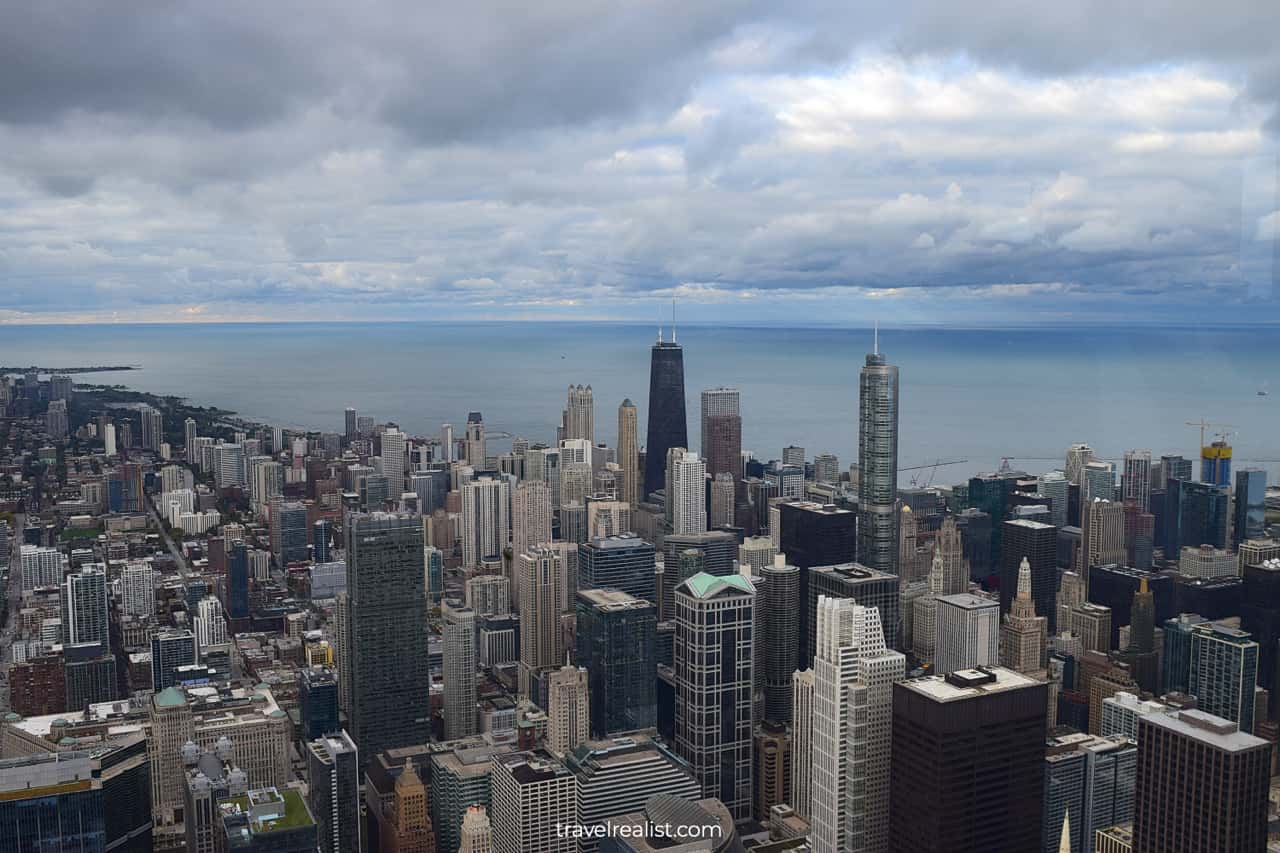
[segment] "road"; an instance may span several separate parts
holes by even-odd
[[[9,695],[8,676],[11,659],[11,646],[17,630],[19,619],[18,615],[21,605],[21,545],[24,537],[25,523],[25,515],[14,515],[11,539],[12,550],[9,567],[9,580],[5,604],[8,609],[8,619],[3,630],[0,634],[0,711],[7,711],[9,707]]]
[[[153,524],[157,529],[173,558],[185,585],[189,580],[189,574],[190,570],[185,557],[169,535],[154,506],[151,496],[147,495],[144,500]]]

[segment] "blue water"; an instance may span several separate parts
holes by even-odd
[[[346,405],[417,434],[436,434],[442,422],[452,422],[460,433],[468,411],[480,409],[489,428],[544,441],[553,440],[569,382],[594,386],[598,439],[614,444],[617,406],[625,396],[633,400],[645,425],[651,326],[617,324],[489,323],[0,326],[0,364],[137,364],[141,371],[89,375],[85,381],[109,382],[231,409],[245,417],[291,427],[341,431]],[[1280,332],[1262,327],[1234,328],[1050,328],[1007,330],[937,329],[881,330],[881,349],[901,370],[901,466],[917,465],[943,456],[969,460],[937,471],[936,483],[958,482],[973,473],[995,469],[1004,456],[1033,473],[1059,465],[1067,444],[1087,440],[1101,457],[1117,457],[1130,446],[1195,456],[1200,431],[1183,423],[1201,419],[1230,423],[1237,465],[1254,462],[1268,468],[1271,483],[1280,477]],[[871,343],[869,330],[690,326],[679,330],[685,356],[690,440],[697,443],[698,390],[719,385],[737,386],[742,394],[743,446],[764,459],[777,458],[786,444],[802,445],[808,453],[835,452],[844,466],[855,459],[857,374]]]

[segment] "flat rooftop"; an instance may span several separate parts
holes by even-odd
[[[921,694],[937,702],[961,701],[987,695],[1030,687],[1041,683],[1036,680],[1012,670],[1001,667],[959,670],[946,676],[926,676],[899,682],[902,687]]]
[[[1141,717],[1140,725],[1153,725],[1173,731],[1224,751],[1237,752],[1269,746],[1269,742],[1238,730],[1237,723],[1197,710],[1182,710],[1175,714],[1153,714]]]

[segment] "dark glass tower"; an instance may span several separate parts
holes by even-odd
[[[577,632],[577,661],[588,670],[590,698],[591,733],[597,738],[656,725],[656,609],[652,603],[619,590],[605,589],[581,589],[576,598]]]
[[[675,342],[663,342],[661,336],[651,349],[651,364],[648,419],[646,442],[645,488],[650,494],[666,487],[666,463],[668,450],[673,447],[689,447],[688,443],[682,348]]]
[[[351,728],[363,762],[388,749],[424,743],[428,740],[430,680],[427,632],[421,628],[427,600],[424,565],[423,528],[417,517],[380,513],[348,516],[347,532],[348,653],[351,664]]]

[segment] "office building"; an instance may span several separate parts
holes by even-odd
[[[632,732],[620,737],[588,741],[563,759],[577,780],[578,792],[577,824],[584,827],[599,827],[604,821],[642,809],[653,796],[662,795],[679,797],[692,801],[700,798],[700,790],[687,765],[664,744],[646,733]],[[582,851],[596,850],[596,839],[582,839]]]
[[[1150,714],[1139,720],[1138,755],[1132,849],[1136,853],[1191,853],[1195,851],[1220,850],[1235,853],[1263,853],[1267,848],[1268,800],[1271,744],[1243,732],[1232,722],[1199,710],[1184,710],[1172,715]]]
[[[791,786],[791,774],[790,733],[786,725],[766,719],[760,722],[755,731],[754,740],[754,777],[756,781],[756,791],[754,813],[756,819],[767,823],[774,807],[788,808]]]
[[[813,466],[814,470],[814,481],[821,484],[839,485],[841,476],[838,458],[834,454],[826,453],[815,454]]]
[[[598,538],[582,543],[578,548],[578,587],[584,589],[597,589],[610,588],[624,591],[633,596],[651,601],[656,601],[655,549],[652,544],[630,533]]]
[[[332,669],[321,666],[310,666],[297,671],[297,679],[300,734],[303,740],[312,741],[340,731],[338,704],[338,684],[336,674]]]
[[[1239,572],[1236,555],[1230,551],[1213,547],[1212,545],[1201,545],[1199,546],[1184,546],[1181,551],[1178,564],[1179,574],[1189,578],[1210,578],[1236,576]]]
[[[104,812],[115,805],[104,803],[103,782],[94,775],[94,760],[89,752],[72,751],[44,753],[0,760],[0,849],[22,853],[26,851],[104,851],[108,840]]]
[[[652,603],[616,589],[579,589],[576,601],[576,623],[577,663],[586,668],[590,693],[591,733],[597,738],[656,726],[655,684],[656,672],[656,609]]]
[[[1236,723],[1242,732],[1252,733],[1254,725],[1254,698],[1257,685],[1259,647],[1246,632],[1218,623],[1203,623],[1191,628],[1191,654],[1187,692],[1197,697],[1197,708]]]
[[[943,674],[985,666],[997,666],[999,661],[1000,620],[999,601],[967,592],[955,595],[937,597],[937,642],[934,671]]]
[[[492,833],[492,827],[485,806],[474,805],[468,807],[464,816],[460,830],[460,840],[459,853],[494,853]]]
[[[1068,853],[1095,853],[1094,837],[1096,830],[1131,821],[1133,817],[1137,749],[1134,740],[1120,736],[1108,738],[1076,733],[1049,738],[1044,763],[1044,804],[1042,820],[1042,850],[1053,853],[1060,850],[1064,824],[1066,828]]]
[[[1037,617],[1031,591],[1032,581],[1031,567],[1028,558],[1023,558],[1019,573],[1017,592],[1001,629],[1000,638],[1000,664],[1024,675],[1041,671],[1048,631],[1048,619],[1042,615]]]
[[[1221,487],[1228,487],[1231,482],[1230,477],[1231,471],[1232,447],[1226,443],[1225,439],[1219,439],[1201,448],[1201,473],[1200,480],[1205,483]]]
[[[345,731],[339,731],[311,740],[306,746],[308,792],[307,801],[316,822],[318,844],[320,853],[361,853],[360,825],[361,821],[359,760],[357,746]]]
[[[856,563],[844,563],[836,565],[816,566],[807,571],[808,587],[808,598],[802,623],[807,625],[808,636],[803,651],[803,660],[811,660],[816,647],[816,612],[818,598],[823,595],[835,598],[851,598],[861,605],[878,609],[886,643],[889,648],[899,648],[900,607],[899,584],[896,576],[871,569]]]
[[[566,664],[561,668],[553,670],[546,676],[547,748],[554,754],[562,757],[588,739],[590,718],[589,703],[590,695],[587,669]]]
[[[889,849],[893,853],[950,853],[1000,850],[1029,851],[1040,849],[1044,780],[1043,766],[1048,685],[1006,669],[994,668],[912,679],[894,684]]]
[[[739,542],[736,535],[730,531],[705,531],[696,533],[666,535],[663,539],[664,571],[660,577],[659,604],[661,621],[670,621],[674,610],[673,596],[675,586],[682,580],[699,571],[721,576],[735,573],[734,562]]]
[[[666,466],[669,449],[677,447],[688,448],[688,441],[684,386],[683,350],[675,341],[674,327],[671,342],[663,342],[660,330],[657,342],[651,349],[650,385],[645,459],[644,488],[647,495],[666,490]]]
[[[564,439],[581,439],[590,442],[594,442],[594,405],[593,392],[590,384],[584,387],[580,384],[568,386],[566,407],[563,414],[562,430]]]
[[[784,555],[778,555],[772,565],[762,568],[757,574],[758,637],[755,664],[757,684],[762,684],[764,693],[764,718],[778,723],[790,723],[792,716],[792,676],[797,668],[800,656],[799,616],[803,606],[800,596],[800,569],[786,563]]]
[[[548,853],[577,853],[578,840],[562,829],[575,823],[578,810],[576,777],[559,761],[542,749],[497,756],[493,760],[490,815],[492,826],[493,846],[496,851],[544,851]]]
[[[721,474],[727,474],[736,487],[743,477],[742,454],[742,420],[740,412],[738,390],[731,388],[716,388],[701,391],[701,434],[700,451],[707,464],[707,473],[712,479]]]
[[[1066,451],[1065,466],[1065,475],[1070,483],[1078,485],[1082,482],[1082,472],[1085,465],[1093,459],[1093,450],[1087,443],[1077,443],[1070,446]]]
[[[444,707],[443,712],[446,739],[455,740],[476,734],[476,636],[474,611],[455,600],[445,599],[442,606],[444,648],[443,655]]]
[[[621,403],[618,410],[618,440],[617,457],[622,476],[618,497],[632,506],[636,506],[644,496],[640,479],[638,425],[638,414],[635,406],[629,398]]]
[[[406,515],[379,513],[348,515],[346,532],[347,596],[351,691],[350,723],[353,739],[359,744],[365,759],[391,748],[426,742],[428,734],[430,677],[426,631],[405,629],[420,624],[427,607],[423,553],[423,529],[419,519]]]
[[[1224,549],[1228,541],[1227,532],[1229,518],[1229,496],[1226,488],[1207,483],[1184,480],[1169,480],[1166,485],[1165,508],[1163,515],[1164,551],[1166,555],[1180,554],[1182,546],[1196,547],[1205,544]]]
[[[1236,470],[1234,502],[1234,521],[1232,535],[1233,548],[1239,549],[1242,542],[1249,540],[1260,540],[1265,536],[1266,524],[1265,512],[1266,470],[1261,468],[1245,468]]]
[[[305,505],[295,502],[285,502],[274,505],[271,521],[272,551],[278,566],[285,567],[292,563],[308,560],[308,512]]]
[[[801,600],[810,601],[809,580],[809,569],[816,566],[827,566],[853,563],[858,542],[857,526],[859,516],[850,510],[808,501],[785,501],[777,504],[778,515],[777,550],[787,556],[787,562],[800,568]],[[801,615],[800,635],[805,638],[811,634],[807,608]],[[882,571],[893,575],[896,565]],[[808,655],[800,664],[807,665]]]
[[[817,612],[817,649],[813,660],[814,686],[811,744],[811,840],[815,853],[884,850],[888,841],[889,780],[892,709],[892,685],[905,676],[905,656],[886,647],[878,611],[861,606],[851,599],[839,599],[820,597]]]
[[[1069,490],[1070,482],[1061,471],[1051,471],[1037,477],[1037,492],[1045,497],[1049,502],[1051,522],[1055,527],[1060,528],[1066,526],[1068,522],[1069,506]]]
[[[489,575],[472,576],[465,583],[465,604],[474,611],[477,618],[509,614],[512,610],[508,580],[503,575]]]
[[[1031,595],[1036,614],[1047,618],[1050,632],[1056,627],[1056,597],[1058,578],[1056,562],[1058,529],[1052,525],[1028,520],[1012,520],[1003,523],[1002,569],[1000,583],[1001,611],[1008,613],[1018,589],[1020,567],[1025,561],[1030,569]]]
[[[676,631],[674,653],[675,701],[675,742],[677,753],[688,762],[704,796],[718,797],[736,820],[749,818],[752,805],[752,692],[756,591],[750,581],[738,574],[721,577],[700,573],[680,582],[674,594]]]
[[[1160,701],[1149,699],[1140,699],[1136,694],[1125,691],[1119,691],[1103,699],[1099,734],[1103,737],[1121,736],[1136,742],[1138,735],[1138,722],[1141,717],[1151,714],[1173,713],[1176,709]]]
[[[510,515],[511,501],[509,486],[507,480],[486,476],[482,476],[463,485],[461,489],[462,513],[461,535],[464,568],[479,568],[482,564],[501,561],[503,550],[508,543],[511,531]],[[526,527],[526,536],[540,532],[537,527]]]
[[[1085,519],[1083,529],[1083,543],[1080,557],[1082,562],[1079,568],[1088,578],[1087,569],[1097,566],[1123,564],[1127,561],[1127,550],[1124,535],[1125,522],[1123,505],[1106,499],[1096,498],[1084,505]]]

